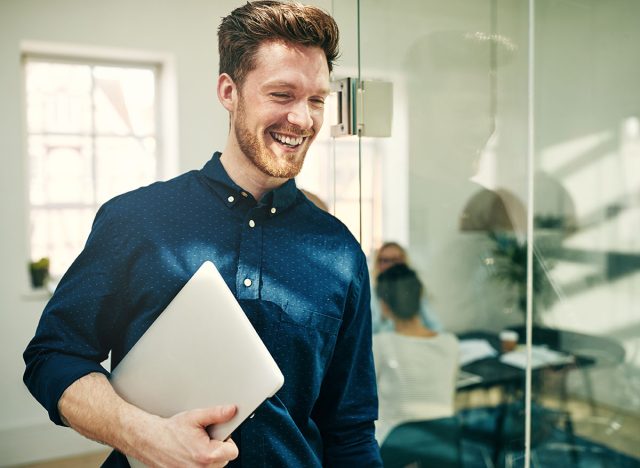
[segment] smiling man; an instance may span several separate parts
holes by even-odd
[[[115,197],[100,208],[83,251],[68,270],[46,307],[34,337],[25,352],[25,382],[56,424],[70,426],[82,434],[116,448],[103,466],[128,466],[125,453],[152,466],[242,466],[247,467],[382,466],[373,430],[378,408],[371,347],[370,295],[366,260],[357,242],[343,224],[311,203],[296,187],[294,177],[299,173],[308,149],[322,127],[324,102],[329,92],[329,74],[337,54],[338,30],[334,19],[318,8],[274,1],[258,1],[245,4],[224,18],[219,29],[220,73],[217,85],[219,100],[230,115],[230,131],[223,153],[216,153],[201,169]],[[215,264],[283,372],[286,383],[276,395],[264,403],[227,441],[210,440],[205,428],[233,417],[235,406],[196,409],[167,418],[155,416],[125,402],[113,391],[101,362],[111,353],[112,367],[119,362],[202,263],[209,259]]]
[[[323,124],[324,102],[329,92],[329,67],[325,53],[320,47],[313,47],[287,42],[281,39],[274,39],[261,43],[254,56],[254,68],[240,82],[222,69],[218,81],[218,97],[231,116],[231,130],[227,144],[221,158],[224,167],[234,180],[246,178],[246,188],[259,200],[265,190],[282,185],[288,179],[295,177],[301,169],[308,149]]]

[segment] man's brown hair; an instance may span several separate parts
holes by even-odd
[[[237,8],[224,18],[218,29],[219,65],[219,74],[227,73],[240,87],[249,72],[255,68],[255,56],[260,45],[266,41],[282,41],[299,45],[321,47],[326,57],[329,71],[333,70],[333,65],[338,55],[338,46],[339,32],[335,20],[327,13],[318,7],[305,5],[296,2],[289,3],[273,0],[261,0],[247,3]]]

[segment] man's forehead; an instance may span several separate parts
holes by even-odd
[[[312,46],[307,46],[280,41],[265,41],[260,46],[256,54],[253,68],[247,75],[266,73],[268,77],[262,77],[261,87],[270,87],[295,88],[303,84],[316,88],[314,92],[325,94],[329,94],[329,69],[324,51],[320,47]]]
[[[269,90],[270,89],[284,89],[282,90],[290,89],[295,90],[300,87],[298,83],[294,80],[296,79],[289,80],[281,78],[274,78],[274,79],[266,81],[262,83],[261,88]],[[318,80],[315,87],[314,92],[315,93],[323,95],[328,95],[330,92],[330,88],[328,84],[328,80]]]

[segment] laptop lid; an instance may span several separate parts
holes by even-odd
[[[169,417],[186,410],[229,404],[237,405],[237,414],[229,421],[209,428],[210,435],[215,439],[224,440],[269,397],[273,396],[284,383],[284,377],[262,341],[213,263],[206,260],[113,371],[110,380],[117,393],[128,402],[148,412],[164,417]]]

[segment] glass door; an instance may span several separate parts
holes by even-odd
[[[392,3],[373,0],[332,1],[332,10],[342,30],[342,56],[333,78],[354,78],[358,92],[355,136],[331,137],[330,126],[340,112],[336,101],[329,107],[319,157],[311,156],[299,181],[323,197],[331,211],[344,221],[361,241],[371,267],[373,297],[374,349],[378,366],[381,413],[378,436],[384,452],[415,437],[392,432],[406,421],[425,421],[425,432],[456,434],[446,441],[414,443],[412,447],[424,456],[453,457],[458,466],[639,466],[640,431],[639,308],[640,98],[640,4],[631,0],[600,2],[588,0],[400,0]],[[423,328],[404,333],[386,302],[376,297],[379,273],[403,262],[424,287],[417,313]],[[366,82],[392,84],[389,137],[367,137]],[[432,336],[457,338],[457,355],[451,359],[449,347],[439,344],[440,359],[406,343],[426,328]],[[425,446],[454,447],[441,453],[421,453]],[[397,354],[411,348],[413,357],[405,362]],[[411,400],[410,409],[394,409],[394,404]],[[421,372],[406,371],[420,362]],[[389,375],[401,379],[389,386]]]
[[[540,417],[533,419],[539,433],[560,425],[565,429],[533,447],[532,458],[542,466],[564,463],[569,466],[640,466],[640,236],[640,52],[640,5],[633,1],[599,2],[595,1],[535,0],[535,81],[534,238],[533,349],[551,342],[574,359],[573,366],[556,370],[544,370],[533,383],[533,408],[540,410]]]
[[[526,267],[513,283],[505,277],[498,251],[504,246],[520,249],[526,244],[528,124],[528,14],[526,2],[403,0],[392,5],[372,0],[360,0],[360,76],[362,80],[387,81],[393,84],[392,136],[385,138],[361,138],[362,164],[378,164],[380,176],[373,191],[379,198],[379,233],[370,252],[374,290],[377,276],[393,262],[404,261],[424,287],[418,313],[423,326],[406,333],[402,320],[383,299],[374,301],[374,351],[378,366],[380,403],[379,439],[386,462],[393,463],[394,452],[388,446],[400,443],[392,429],[410,420],[424,420],[431,435],[424,435],[419,447],[404,447],[408,450],[423,451],[434,432],[441,432],[439,424],[454,424],[456,437],[439,444],[440,450],[424,454],[426,463],[443,467],[433,460],[464,463],[468,466],[498,466],[508,453],[522,460],[525,441],[525,371],[500,362],[500,331],[523,323],[526,311],[523,301]],[[416,370],[416,356],[406,357],[409,350],[424,360],[423,368]],[[458,348],[452,351],[446,340],[457,339]],[[388,385],[389,374],[397,376],[398,385]],[[430,337],[418,344],[411,342],[422,334]],[[398,401],[408,404],[415,412],[402,407]]]

